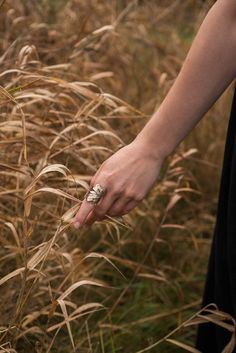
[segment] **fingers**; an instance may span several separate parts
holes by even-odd
[[[103,171],[102,172],[100,168],[91,180],[90,185],[91,187],[97,184],[99,184],[107,190],[101,197],[99,201],[95,204],[86,200],[86,196],[83,201],[80,208],[75,217],[74,221],[74,225],[77,229],[84,225],[89,225],[93,223],[97,219],[101,220],[105,218],[106,214],[110,216],[119,216],[128,213],[131,209],[135,207],[139,201],[140,201],[145,197],[139,191],[133,190],[127,190],[125,187],[125,183],[117,183],[117,182],[113,175]]]
[[[100,221],[106,218],[106,215],[113,216],[120,216],[124,215],[128,213],[136,206],[138,201],[132,199],[128,201],[127,200],[122,202],[121,200],[117,198],[113,203],[112,205],[104,215],[97,216],[95,212],[95,209],[90,213],[85,222],[86,225],[90,225],[96,221],[96,220],[100,220]]]
[[[97,204],[92,203],[87,201],[86,198],[83,201],[79,210],[76,215],[74,220],[74,224],[75,228],[79,229],[81,226],[85,224],[86,219],[90,218],[92,216],[96,218],[99,217],[104,217],[104,216],[107,211],[111,206],[117,196],[116,194],[108,190],[101,198]],[[103,184],[101,183],[102,186],[104,186],[104,182]]]
[[[87,201],[85,196],[84,200],[83,200],[80,208],[76,215],[73,223],[75,228],[78,229],[83,225],[85,220],[87,217],[96,206],[96,204]],[[90,189],[97,183],[95,183],[95,179],[97,178],[101,171],[101,166],[96,172],[90,181],[90,185],[89,183]]]
[[[134,200],[129,198],[130,199],[121,198],[119,199],[118,199],[113,203],[111,207],[108,211],[107,214],[110,216],[119,216],[127,213],[132,208],[137,204],[137,201]]]
[[[108,202],[108,200],[103,200],[103,203],[100,199],[100,206],[100,210],[98,207],[93,209],[88,216],[85,221],[85,224],[90,225],[97,220],[101,221],[103,219],[107,217],[105,216],[110,208],[111,208],[112,204],[116,201],[117,197],[118,196],[114,196],[112,200],[113,201]]]
[[[137,206],[137,202],[139,201],[134,200],[130,200],[126,205],[124,209],[124,213],[122,214],[126,214],[130,212],[133,208]]]
[[[91,202],[88,202],[85,198],[82,202],[82,203],[79,210],[76,215],[74,221],[74,227],[78,229],[82,226],[85,220],[88,215],[92,210],[95,206],[96,205]]]

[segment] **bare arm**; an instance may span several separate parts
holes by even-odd
[[[85,224],[91,224],[98,219],[102,220],[106,215],[113,216],[119,216],[127,213],[141,201],[155,184],[164,158],[173,151],[179,143],[193,128],[209,109],[220,95],[236,76],[236,0],[218,0],[212,7],[205,18],[194,40],[178,76],[159,108],[150,119],[132,142],[118,150],[106,160],[102,164],[91,180],[91,185],[98,183],[106,187],[108,191],[96,207],[84,199],[75,219],[75,228]]]
[[[160,106],[137,136],[136,139],[146,143],[143,144],[154,157],[167,156],[171,153],[204,115],[236,76],[236,0],[218,0],[210,9],[201,25],[188,53],[177,78]]]

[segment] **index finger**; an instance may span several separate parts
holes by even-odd
[[[73,223],[75,228],[78,229],[82,226],[88,215],[94,208],[95,206],[96,205],[92,202],[87,201],[86,198],[87,192],[83,201],[80,208],[76,215]]]

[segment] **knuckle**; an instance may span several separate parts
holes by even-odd
[[[131,190],[127,190],[125,193],[125,197],[129,199],[134,199],[135,200],[137,196],[137,193]]]
[[[135,201],[139,201],[143,200],[144,196],[141,194],[133,192],[127,192],[126,195],[127,198]]]
[[[114,209],[113,211],[109,211],[108,214],[108,215],[113,217],[117,215],[116,211]]]
[[[117,196],[122,194],[123,193],[122,188],[118,185],[114,185],[111,187],[112,193],[112,194]]]
[[[135,198],[136,201],[142,201],[143,200],[145,196],[142,194],[137,194]]]
[[[112,174],[107,172],[103,172],[101,175],[102,180],[103,180],[107,183],[111,183],[112,179]]]
[[[97,177],[95,179],[95,177],[91,180],[91,184],[94,185],[98,183],[105,187],[108,186],[110,187],[112,180],[111,181],[112,175],[109,173],[101,171]]]

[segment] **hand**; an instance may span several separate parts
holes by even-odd
[[[107,189],[106,193],[101,198],[96,205],[84,199],[79,210],[74,219],[74,225],[76,229],[84,225],[90,225],[97,220],[103,220],[107,215],[112,216],[121,216],[131,211],[138,203],[144,199],[149,191],[158,179],[159,173],[163,160],[162,156],[156,157],[157,153],[154,154],[150,153],[150,149],[141,139],[137,139],[117,151],[102,163],[90,182],[90,188],[98,183]]]

